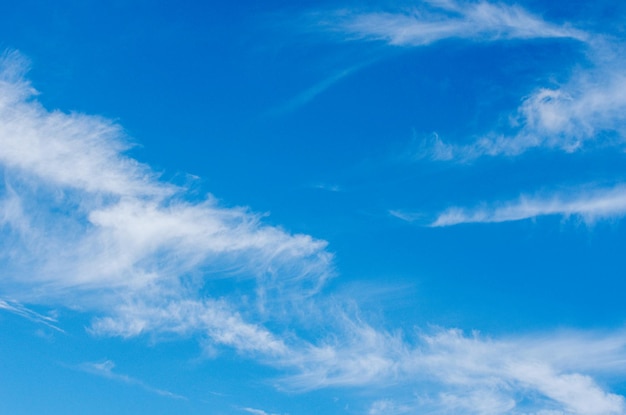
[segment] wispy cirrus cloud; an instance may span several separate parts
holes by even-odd
[[[130,158],[119,156],[130,147],[121,127],[101,117],[47,110],[35,100],[31,100],[37,93],[24,76],[28,69],[28,61],[16,51],[8,51],[0,59],[0,108],[2,120],[0,127],[0,164],[5,168],[39,180],[44,178],[47,183],[91,193],[96,193],[120,196],[145,196],[162,197],[174,193],[173,185],[158,182],[157,175],[144,165]]]
[[[345,10],[320,20],[319,24],[332,30],[341,33],[349,40],[359,40],[382,41],[395,46],[418,46],[427,45],[444,39],[457,38],[479,41],[492,41],[510,39],[553,38],[568,38],[583,40],[587,37],[585,33],[574,28],[549,23],[518,6],[486,2],[472,2],[448,0],[434,0],[423,2],[411,9],[395,12]]]
[[[478,16],[471,25],[477,33],[459,31],[458,37],[481,40],[497,40],[498,36],[489,36],[488,33],[503,33],[502,38],[563,37],[579,41],[581,59],[576,66],[568,66],[561,69],[567,76],[566,80],[556,83],[553,79],[543,85],[529,85],[527,95],[520,98],[521,103],[518,108],[509,114],[500,115],[509,122],[493,126],[491,131],[469,134],[477,139],[471,141],[465,137],[462,143],[445,141],[436,134],[425,140],[422,149],[416,154],[417,158],[429,158],[437,160],[471,161],[484,156],[517,156],[535,148],[555,149],[571,153],[579,150],[589,144],[604,145],[623,145],[626,137],[626,120],[623,114],[626,110],[626,77],[624,55],[624,43],[622,37],[599,33],[586,33],[568,26],[556,26],[531,15],[516,6],[508,6],[483,3],[460,3],[443,1],[452,10],[468,11],[468,16]],[[517,24],[537,28],[526,36],[516,30]],[[390,22],[389,26],[397,28],[400,33],[404,33],[401,25]],[[489,32],[497,26],[499,21],[506,30]],[[533,20],[533,24],[522,23],[527,20]]]
[[[251,408],[249,407],[240,408],[243,409],[241,410],[254,415],[279,415],[274,413],[269,413],[263,410],[259,409]]]
[[[280,228],[263,224],[262,216],[242,207],[223,207],[211,196],[198,200],[187,196],[186,190],[163,181],[147,166],[125,155],[127,140],[121,127],[101,117],[47,110],[35,98],[35,91],[24,76],[28,63],[17,52],[9,52],[0,61],[0,160],[2,179],[0,198],[1,265],[3,270],[0,289],[16,301],[65,305],[97,313],[103,318],[94,320],[93,331],[135,336],[149,330],[185,331],[189,326],[208,327],[207,319],[214,318],[217,325],[211,331],[218,343],[246,347],[241,336],[262,337],[262,330],[255,333],[254,324],[246,324],[236,310],[237,306],[225,307],[204,299],[200,293],[208,283],[228,279],[255,281],[248,309],[248,318],[274,307],[284,310],[291,303],[316,293],[333,273],[332,254],[326,251],[326,243],[306,235],[293,235]],[[159,307],[179,310],[178,316],[165,321],[153,314]],[[230,294],[226,290],[218,295],[225,298]]]
[[[472,208],[453,207],[442,212],[430,226],[436,227],[449,226],[466,223],[492,223],[522,220],[541,216],[556,215],[567,217],[578,217],[588,223],[601,219],[623,217],[626,213],[626,188],[623,184],[612,188],[585,190],[545,196],[522,196],[518,200]]]
[[[424,147],[418,156],[441,160],[471,161],[484,156],[516,156],[536,148],[555,149],[570,153],[580,150],[588,144],[603,145],[623,145],[626,138],[626,73],[623,69],[625,61],[619,56],[622,47],[614,44],[612,52],[605,50],[611,46],[605,45],[600,52],[592,52],[595,66],[591,69],[579,70],[564,84],[557,87],[538,87],[524,99],[514,115],[510,116],[511,122],[506,129],[516,131],[512,134],[495,131],[486,134],[470,144],[460,144],[446,143],[436,135],[431,139],[426,141]]]
[[[422,213],[411,212],[403,210],[397,209],[392,209],[388,211],[388,214],[396,218],[403,220],[407,222],[413,222],[421,219],[422,220],[426,218],[426,215]]]
[[[84,363],[76,367],[78,370],[98,376],[131,385],[137,386],[151,393],[170,398],[175,399],[187,400],[186,397],[165,390],[152,387],[141,381],[130,376],[114,372],[115,364],[112,360],[107,360],[100,362],[92,362]]]
[[[624,398],[603,388],[590,374],[626,372],[626,338],[623,333],[604,334],[598,333],[566,333],[494,340],[475,334],[468,336],[457,330],[440,329],[420,334],[416,340],[411,342],[398,333],[385,333],[362,324],[354,336],[340,345],[321,347],[306,355],[301,364],[307,367],[301,374],[288,378],[286,385],[316,388],[330,386],[376,387],[385,395],[394,397],[375,401],[370,408],[370,413],[410,413],[422,411],[465,414],[537,413],[543,410],[552,410],[581,415],[622,414],[626,409]],[[395,394],[393,390],[402,386],[413,391],[413,399],[407,399],[407,394]]]
[[[441,350],[426,360],[431,364],[435,364],[441,372],[442,380],[461,387],[459,391],[451,391],[440,396],[443,405],[457,407],[461,411],[471,411],[472,402],[479,405],[475,413],[500,413],[517,407],[518,397],[505,392],[511,385],[520,393],[527,388],[541,394],[557,405],[553,408],[567,412],[583,414],[618,414],[624,411],[624,397],[604,391],[591,377],[577,373],[579,361],[553,359],[548,356],[550,348],[560,344],[566,351],[570,347],[577,349],[581,347],[589,347],[591,360],[604,358],[603,354],[613,348],[615,363],[622,361],[623,346],[623,338],[616,343],[614,338],[596,339],[587,339],[583,336],[571,335],[555,336],[550,339],[519,339],[514,342],[481,340],[469,338],[460,339],[457,332],[444,332],[428,339],[433,346],[439,344]],[[446,366],[445,361],[454,361],[455,351],[460,352],[460,347],[467,348],[465,357],[447,369],[438,365]],[[533,410],[550,409],[550,404],[543,407],[529,408]],[[482,399],[479,395],[488,395],[490,399]],[[477,386],[463,390],[473,383]],[[569,341],[572,343],[569,347],[564,344]],[[530,350],[522,350],[526,345]],[[496,356],[489,357],[492,352]]]
[[[259,324],[248,323],[233,306],[222,300],[204,299],[203,301],[179,300],[162,301],[148,305],[145,301],[121,305],[113,315],[95,319],[90,329],[93,334],[103,336],[110,336],[133,337],[145,333],[168,333],[186,336],[193,334],[199,334],[208,335],[216,345],[227,346],[245,354],[267,357],[280,357],[289,353],[289,349],[283,340]]]
[[[375,11],[345,10],[319,18],[318,25],[343,36],[341,40],[380,41],[392,46],[417,47],[431,44],[444,39],[462,39],[478,42],[504,41],[513,39],[528,40],[538,38],[570,39],[580,43],[582,55],[589,61],[581,63],[581,69],[563,68],[572,72],[570,79],[558,85],[532,85],[515,112],[508,115],[509,125],[494,128],[491,132],[471,135],[480,137],[467,145],[444,141],[437,136],[426,141],[416,157],[443,160],[470,161],[483,156],[516,156],[534,148],[548,148],[574,152],[590,142],[623,143],[626,130],[623,114],[626,109],[626,76],[624,72],[623,46],[619,39],[599,34],[585,32],[567,24],[551,23],[517,5],[482,1],[476,2],[448,0],[424,1],[411,9],[400,11]]]
[[[57,326],[58,320],[55,318],[47,315],[43,315],[32,310],[19,303],[15,302],[7,301],[0,299],[0,309],[15,314],[33,322],[37,323],[42,324],[58,332],[65,333],[65,331]]]

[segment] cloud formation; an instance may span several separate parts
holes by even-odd
[[[255,307],[266,308],[266,293],[273,292],[272,302],[282,301],[281,306],[316,293],[333,273],[332,255],[325,250],[326,244],[307,235],[293,235],[281,229],[262,224],[262,216],[240,207],[222,207],[213,197],[192,201],[184,189],[162,181],[151,169],[124,154],[129,145],[121,127],[101,117],[46,110],[35,98],[35,91],[24,77],[27,62],[17,52],[9,52],[2,59],[0,77],[0,159],[3,186],[0,190],[0,229],[2,236],[0,260],[4,271],[0,287],[18,302],[47,302],[89,309],[108,315],[106,330],[126,325],[118,332],[138,334],[137,327],[160,328],[156,317],[145,317],[158,306],[180,307],[182,313],[201,313],[183,322],[172,319],[168,324],[191,324],[189,320],[206,322],[210,315],[223,320],[228,309],[202,302],[199,292],[211,280],[238,279],[255,281]],[[234,326],[226,325],[216,331],[216,339],[242,336]],[[127,317],[115,325],[110,319],[130,309],[138,320],[130,322]],[[93,331],[101,331],[104,323],[96,319]],[[215,296],[228,296],[229,292],[218,292]]]
[[[547,148],[573,152],[592,142],[623,144],[626,133],[626,122],[623,115],[626,110],[626,80],[623,44],[609,36],[584,32],[569,25],[550,23],[518,6],[483,1],[429,0],[412,9],[401,11],[377,11],[343,10],[319,20],[318,24],[325,29],[341,34],[344,41],[381,41],[391,46],[418,47],[447,39],[461,39],[477,42],[489,42],[516,39],[525,40],[543,38],[574,40],[580,45],[581,56],[586,56],[587,62],[581,62],[580,68],[573,70],[569,80],[558,85],[532,86],[515,112],[508,115],[509,125],[497,127],[490,132],[472,134],[480,138],[468,144],[445,142],[436,135],[425,142],[417,157],[441,160],[470,161],[483,156],[517,156],[533,148]]]
[[[79,309],[94,316],[89,331],[96,336],[136,337],[145,334],[169,334],[208,337],[212,346],[228,347],[241,354],[282,371],[281,387],[303,391],[331,387],[370,388],[387,392],[390,384],[421,398],[412,402],[400,394],[371,403],[370,414],[387,410],[401,413],[415,407],[468,414],[553,410],[574,414],[624,414],[624,398],[604,389],[593,376],[625,372],[626,338],[621,332],[604,335],[589,333],[493,340],[455,330],[439,329],[417,334],[389,330],[369,324],[340,299],[321,296],[323,285],[334,273],[331,256],[325,242],[264,224],[261,216],[245,208],[224,207],[213,198],[193,199],[184,189],[162,181],[154,171],[123,153],[129,148],[121,127],[103,118],[46,110],[36,99],[34,90],[24,77],[25,63],[20,54],[8,53],[0,65],[0,161],[3,183],[0,189],[1,293],[15,302],[0,301],[2,309],[50,323],[49,319],[29,312],[21,303],[52,304]],[[115,373],[112,361],[86,364],[81,369],[122,382],[148,387],[129,377]],[[218,283],[226,279],[242,287],[240,291],[224,288]],[[317,330],[313,336],[307,330],[313,325]]]

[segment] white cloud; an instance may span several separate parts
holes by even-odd
[[[553,148],[568,152],[576,151],[588,142],[596,141],[622,144],[626,133],[626,78],[623,45],[617,40],[601,35],[585,33],[570,26],[549,23],[518,6],[499,3],[434,0],[424,2],[417,8],[403,12],[374,12],[342,11],[321,21],[321,25],[341,33],[350,40],[379,40],[397,46],[423,46],[443,39],[458,38],[482,42],[512,39],[552,38],[567,38],[580,41],[581,51],[586,51],[591,67],[584,61],[579,69],[573,70],[569,81],[556,86],[537,86],[531,89],[515,113],[510,116],[511,124],[482,135],[478,140],[469,144],[457,144],[444,142],[437,136],[425,142],[425,148],[417,156],[435,159],[468,161],[484,156],[515,156],[537,147]]]
[[[25,60],[14,51],[0,59],[0,162],[3,185],[0,189],[0,263],[3,270],[0,287],[18,301],[52,303],[96,312],[102,317],[94,322],[93,332],[132,335],[152,330],[189,332],[207,328],[215,342],[246,350],[273,351],[278,343],[261,327],[244,319],[260,319],[258,311],[275,307],[285,310],[296,302],[317,292],[333,272],[332,255],[326,251],[326,243],[306,235],[293,235],[282,229],[264,224],[261,216],[245,208],[223,208],[215,199],[191,200],[183,189],[162,181],[150,168],[123,154],[128,147],[121,127],[101,117],[47,110],[35,99],[35,91],[24,77]],[[236,278],[255,282],[250,293],[245,317],[234,307],[227,307],[212,298],[200,294],[209,279],[218,280]],[[163,319],[158,313],[161,306],[180,313],[178,318]],[[227,297],[232,293],[220,291],[219,296]]]
[[[455,207],[448,209],[439,215],[431,225],[435,227],[450,226],[465,223],[488,223],[514,221],[549,215],[576,216],[587,222],[592,222],[598,219],[621,217],[626,214],[626,186],[620,185],[609,189],[603,189],[587,190],[547,196],[532,197],[522,196],[519,200],[490,206],[482,206],[472,209]]]
[[[283,341],[261,326],[245,322],[239,313],[223,301],[207,299],[203,301],[179,300],[167,302],[161,301],[156,304],[137,303],[120,305],[113,316],[96,319],[91,328],[92,333],[99,335],[113,335],[125,337],[132,337],[146,332],[165,333],[173,333],[183,336],[193,334],[208,335],[215,343],[231,347],[241,352],[267,356],[282,356],[289,352]]]
[[[556,88],[542,87],[538,88],[524,99],[515,116],[510,127],[518,131],[512,135],[492,132],[472,143],[465,145],[447,144],[437,137],[429,141],[427,147],[421,156],[426,155],[436,160],[453,160],[468,161],[483,156],[516,156],[534,148],[545,148],[558,149],[570,153],[581,149],[586,143],[615,144],[623,144],[626,134],[626,75],[623,58],[610,61],[598,60],[594,69],[576,72],[567,83]]]
[[[582,40],[586,37],[583,32],[564,26],[560,26],[548,23],[519,7],[485,2],[470,2],[446,0],[424,2],[421,7],[403,12],[360,12],[344,11],[322,23],[329,25],[334,30],[345,34],[348,39],[377,40],[398,46],[419,46],[450,38],[460,38],[478,41],[492,41],[504,39],[555,38],[570,38]]]
[[[284,383],[285,387],[304,390],[338,386],[366,386],[395,380],[406,360],[406,355],[409,350],[409,345],[405,344],[400,334],[392,334],[376,330],[372,327],[361,322],[356,318],[334,311],[340,325],[332,328],[336,330],[332,336],[316,344],[302,344],[288,356],[279,363],[290,369],[297,368],[297,374],[287,377]]]
[[[599,375],[603,373],[626,373],[626,335],[622,333],[605,334],[595,333],[565,333],[494,340],[477,335],[467,336],[458,330],[435,330],[431,333],[421,335],[414,341],[409,341],[399,334],[391,335],[362,324],[350,339],[338,338],[334,343],[298,354],[300,373],[285,380],[284,385],[300,388],[317,388],[330,386],[375,387],[390,398],[375,401],[370,407],[369,413],[413,413],[417,412],[470,414],[535,413],[542,411],[561,411],[568,414],[589,415],[626,413],[624,397],[605,390],[585,371]],[[406,387],[410,387],[415,395],[412,400],[407,400]],[[405,391],[398,394],[394,390]]]
[[[443,396],[442,405],[455,407],[471,403],[472,408],[466,408],[463,412],[484,414],[503,413],[517,407],[520,396],[529,396],[536,392],[550,400],[546,408],[531,408],[532,410],[551,409],[549,405],[557,404],[561,409],[573,414],[622,414],[625,409],[623,397],[603,391],[590,377],[577,373],[581,364],[585,366],[607,356],[618,361],[623,358],[626,337],[622,333],[606,339],[578,334],[553,335],[548,338],[531,337],[497,341],[482,339],[478,337],[464,337],[459,331],[443,331],[425,338],[429,346],[426,354],[422,356],[423,362],[417,366],[430,371],[452,387],[450,393]],[[585,346],[588,354],[559,360],[555,355],[562,351],[567,354],[570,348],[578,349]],[[605,340],[616,341],[613,348],[606,348]],[[623,363],[614,368],[623,372],[625,368]],[[525,410],[523,403],[519,410]],[[590,362],[583,362],[587,357]]]
[[[591,377],[576,373],[570,374],[560,374],[544,364],[534,362],[512,363],[509,369],[516,379],[524,385],[528,385],[535,388],[549,398],[562,404],[567,411],[579,414],[599,415],[603,414],[620,413],[624,412],[624,398],[604,391],[595,383]]]
[[[174,191],[172,186],[156,181],[156,175],[149,171],[148,167],[122,155],[130,146],[125,142],[122,128],[104,118],[73,113],[68,114],[57,111],[48,111],[32,98],[36,92],[22,76],[26,69],[26,61],[16,52],[8,52],[0,60],[0,148],[0,162],[5,168],[18,170],[23,174],[51,184],[85,191],[124,196],[166,196]]]

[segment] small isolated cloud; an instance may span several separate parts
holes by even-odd
[[[344,10],[320,21],[321,26],[343,34],[349,40],[382,41],[395,46],[424,46],[444,39],[457,38],[478,41],[494,41],[507,39],[556,38],[568,38],[584,40],[587,36],[582,32],[570,27],[551,24],[528,12],[521,7],[483,1],[477,2],[446,0],[432,0],[414,8],[400,12],[365,12]]]
[[[578,217],[589,223],[601,219],[623,217],[626,213],[626,188],[623,184],[609,189],[599,189],[536,197],[521,196],[518,200],[505,203],[483,206],[471,209],[455,207],[447,209],[438,216],[431,226],[436,227],[449,226],[466,223],[487,223],[515,221],[550,215],[559,215],[567,217],[573,216]]]

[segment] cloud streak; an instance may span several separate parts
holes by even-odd
[[[82,364],[78,366],[78,369],[84,372],[92,374],[119,382],[140,387],[148,392],[173,399],[186,400],[188,399],[186,397],[164,390],[152,387],[139,380],[126,375],[117,373],[113,370],[115,367],[115,363],[109,359],[102,362],[91,362]]]
[[[42,324],[52,329],[61,333],[65,333],[66,332],[55,324],[58,322],[56,318],[40,314],[26,307],[19,303],[7,301],[0,299],[0,309],[4,310],[11,313],[15,314],[36,323]]]
[[[277,415],[279,414],[269,413],[263,410],[253,408],[245,407],[240,409],[243,409],[241,410],[247,412],[254,415]]]
[[[442,212],[430,226],[437,227],[451,226],[466,223],[493,223],[524,220],[541,216],[556,215],[568,217],[574,216],[579,217],[586,222],[590,223],[600,219],[623,217],[626,213],[626,188],[623,184],[613,188],[560,194],[545,197],[534,197],[522,196],[518,200],[491,206],[483,206],[471,209],[454,207]]]
[[[554,38],[568,38],[583,40],[587,37],[583,32],[566,26],[560,26],[548,23],[517,6],[484,2],[468,2],[449,0],[424,1],[420,7],[402,12],[362,12],[345,10],[323,21],[322,26],[343,34],[349,40],[382,41],[395,46],[422,46],[446,39],[457,38],[478,41],[493,41],[509,39]]]
[[[367,64],[359,64],[337,72],[300,93],[286,102],[270,110],[268,114],[275,115],[281,115],[292,112],[307,104],[313,100],[318,96],[346,77],[359,70]]]

